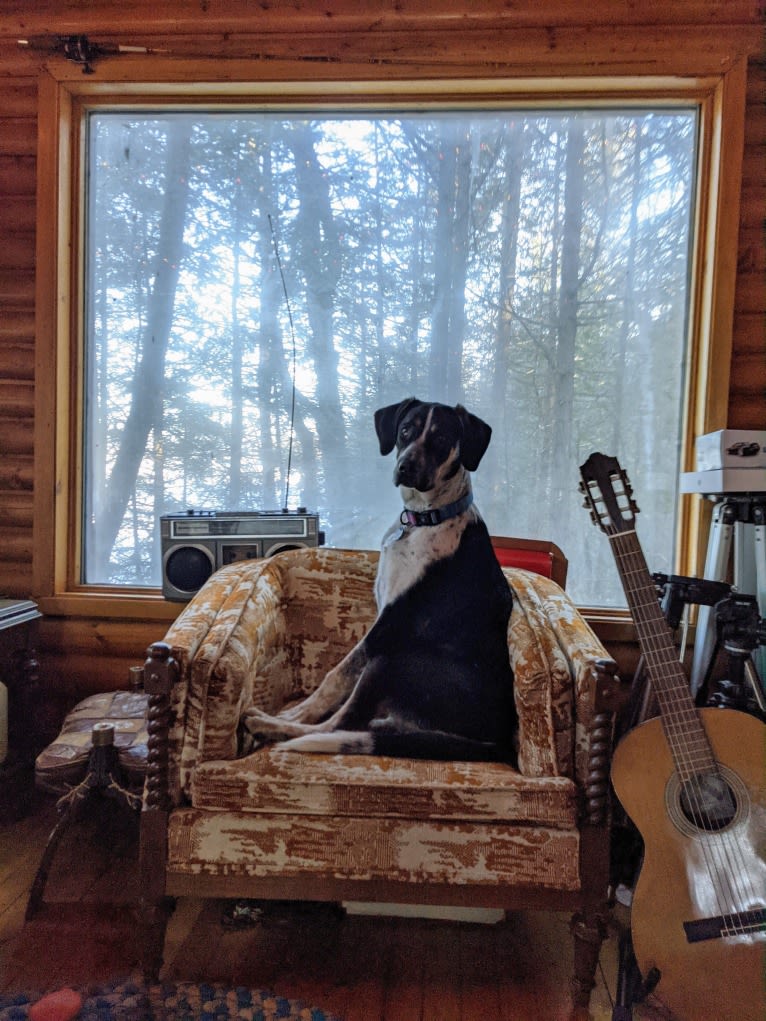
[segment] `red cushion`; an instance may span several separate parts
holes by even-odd
[[[531,571],[548,578],[552,577],[553,560],[550,554],[544,551],[540,551],[518,548],[493,547],[498,560],[501,566],[519,568]]]

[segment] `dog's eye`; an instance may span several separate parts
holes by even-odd
[[[405,424],[400,428],[399,435],[402,440],[407,440],[411,436],[412,432],[412,428],[410,424]]]
[[[439,435],[432,437],[431,448],[436,455],[437,456],[442,459],[446,459],[447,456],[452,448],[450,441],[446,437]]]

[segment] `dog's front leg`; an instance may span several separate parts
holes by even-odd
[[[315,691],[300,702],[278,714],[278,719],[311,724],[321,721],[341,706],[354,688],[358,678],[367,661],[363,640],[354,647],[339,664],[329,671]]]
[[[252,707],[245,711],[242,717],[243,725],[256,741],[275,742],[283,741],[306,735],[325,732],[333,730],[344,713],[345,705],[343,704],[330,716],[318,723],[306,723],[288,719],[278,716],[270,716],[258,708]]]
[[[269,741],[285,740],[305,733],[342,707],[355,686],[359,675],[367,661],[364,643],[360,642],[339,664],[328,672],[316,690],[299,703],[274,715],[256,707],[249,707],[243,714],[242,722],[246,729],[257,738]]]

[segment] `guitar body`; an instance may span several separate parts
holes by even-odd
[[[720,769],[734,795],[737,810],[732,820],[713,833],[694,823],[682,809],[678,776],[660,718],[652,719],[630,732],[618,745],[613,759],[612,778],[617,796],[644,838],[645,854],[630,913],[635,956],[644,978],[654,966],[662,973],[654,994],[680,1021],[763,1021],[766,932],[756,926],[738,935],[688,937],[683,924],[729,914],[762,910],[766,904],[766,806],[765,777],[766,727],[756,718],[733,710],[702,709],[699,716]]]

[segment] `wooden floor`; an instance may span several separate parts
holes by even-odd
[[[347,1021],[554,1021],[568,1017],[568,981],[573,960],[567,917],[543,913],[518,913],[498,925],[350,915],[339,917],[328,908],[282,907],[271,911],[259,922],[239,929],[223,924],[230,903],[181,899],[168,931],[163,979],[219,981],[267,990],[317,1006]],[[137,956],[135,901],[137,888],[135,821],[108,806],[66,837],[56,857],[46,893],[46,905],[37,917],[24,924],[27,895],[56,813],[50,801],[44,801],[23,819],[0,830],[0,992],[56,989],[64,985],[117,980],[136,974]],[[602,969],[592,1002],[593,1021],[609,1021],[616,979],[616,934],[611,935],[602,954]],[[657,1016],[634,1010],[634,1018]]]

